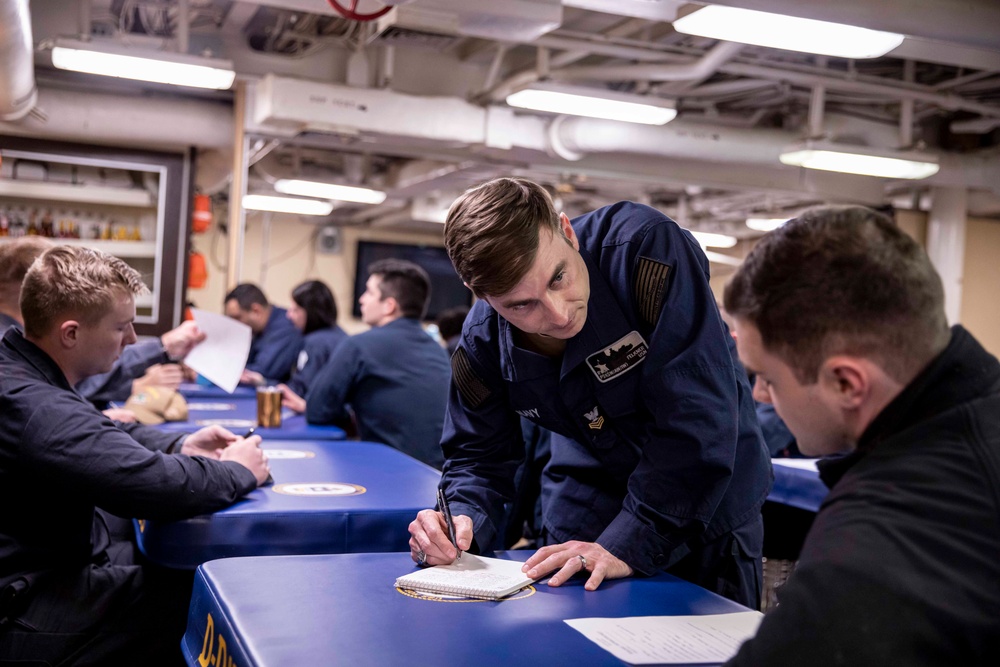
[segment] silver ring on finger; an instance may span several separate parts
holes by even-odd
[[[587,560],[585,556],[581,554],[578,554],[577,557],[580,560],[581,564],[581,569],[583,570],[587,570],[587,564],[588,566]]]
[[[426,554],[423,550],[419,550],[416,552],[417,560],[418,564],[422,565],[426,565]]]

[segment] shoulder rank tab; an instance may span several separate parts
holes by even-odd
[[[470,409],[477,409],[490,395],[490,390],[474,371],[464,348],[458,347],[451,357],[451,362],[453,379],[464,401]]]
[[[671,269],[670,265],[645,257],[639,257],[636,261],[636,267],[633,286],[634,298],[638,308],[638,313],[642,320],[651,327],[655,327],[661,312],[669,284],[669,276]]]

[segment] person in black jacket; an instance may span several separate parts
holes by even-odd
[[[23,281],[20,303],[24,328],[10,327],[0,343],[0,507],[0,650],[0,664],[180,664],[179,641],[184,629],[190,592],[190,574],[169,573],[140,560],[123,516],[174,521],[226,507],[265,481],[270,471],[257,437],[242,439],[216,425],[189,435],[168,434],[134,424],[115,424],[72,389],[82,379],[108,370],[127,344],[133,343],[134,296],[145,290],[138,273],[119,259],[85,248],[62,246],[50,249],[32,264]]]
[[[808,535],[795,572],[778,593],[778,606],[764,618],[758,632],[727,665],[1000,665],[1000,363],[961,326],[947,327],[942,283],[925,252],[886,218],[870,209],[850,207],[813,209],[761,240],[725,289],[725,308],[735,317],[739,353],[749,371],[756,373],[755,399],[772,403],[795,437],[802,452],[811,456],[841,455],[819,462],[821,478],[831,488]]]

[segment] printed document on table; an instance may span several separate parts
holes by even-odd
[[[772,464],[790,468],[794,468],[816,472],[818,471],[817,464],[818,459],[813,458],[803,459],[780,458],[778,459],[772,459]]]
[[[198,309],[192,308],[191,312],[198,327],[207,335],[206,339],[192,350],[184,360],[184,364],[231,394],[236,389],[248,358],[252,333],[250,327],[232,318]]]
[[[743,642],[755,634],[763,615],[759,612],[748,611],[725,614],[694,616],[661,616],[610,618],[582,618],[565,620],[566,623],[622,661],[635,665],[723,663],[735,654]]]

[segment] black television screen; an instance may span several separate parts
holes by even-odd
[[[455,271],[445,249],[441,247],[366,241],[358,241],[354,290],[353,315],[357,318],[361,317],[359,298],[364,291],[368,276],[368,268],[373,262],[384,259],[400,259],[410,261],[420,266],[428,273],[431,283],[431,297],[426,316],[426,320],[435,320],[442,311],[455,307],[462,306],[470,307],[472,303],[472,293],[464,284]]]

